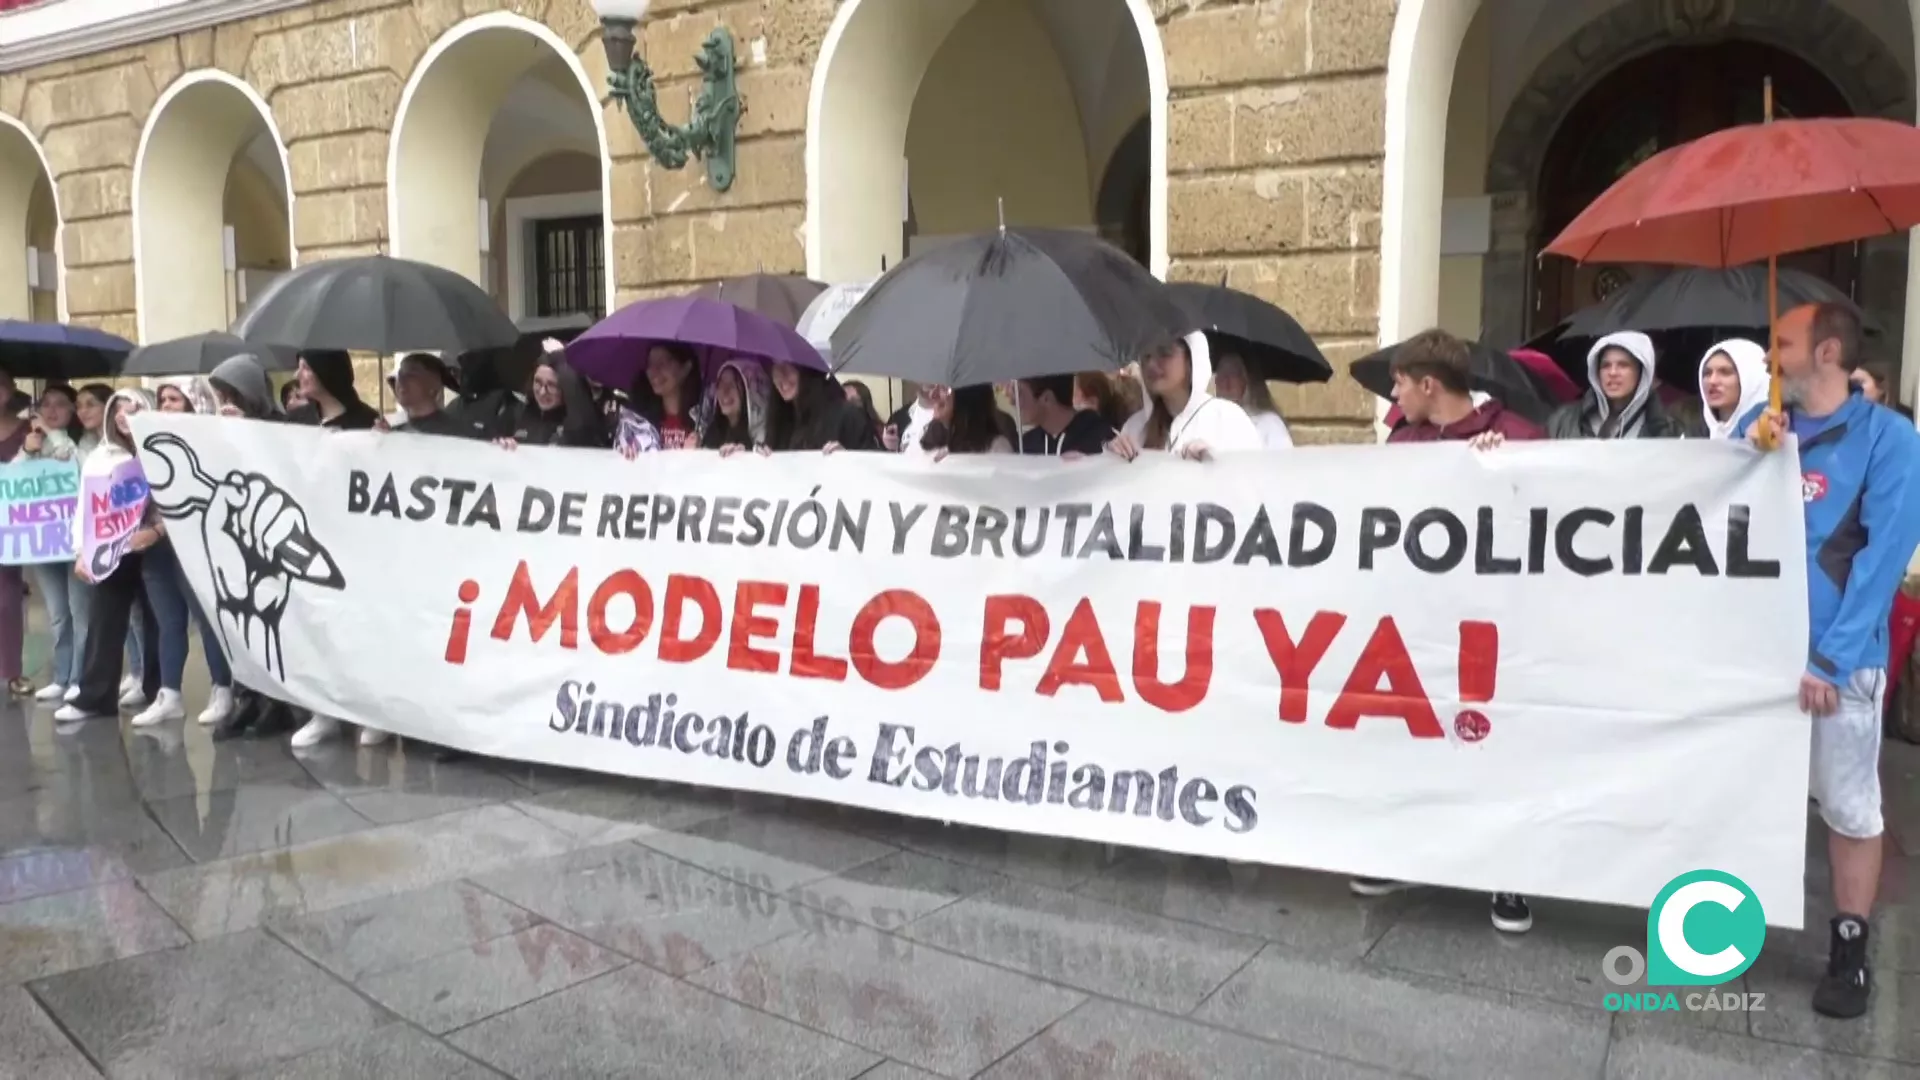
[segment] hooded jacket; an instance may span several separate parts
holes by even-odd
[[[104,433],[99,442],[83,461],[81,467],[81,479],[108,477],[118,467],[135,456],[110,436]],[[123,402],[135,402],[144,410],[157,409],[156,399],[150,391],[138,388],[126,388],[115,391],[110,397],[104,410],[103,432],[109,431],[114,422],[115,410],[121,407]],[[83,539],[88,525],[89,511],[84,497],[70,524],[73,550],[77,552],[86,549]],[[149,501],[149,515],[155,511]]]
[[[1185,406],[1170,422],[1167,452],[1177,452],[1191,443],[1202,442],[1214,453],[1264,449],[1265,442],[1254,422],[1238,404],[1211,395],[1206,389],[1211,382],[1213,373],[1208,344],[1204,333],[1195,331],[1184,338],[1191,360],[1190,383],[1193,389]],[[1145,449],[1145,433],[1154,405],[1150,395],[1146,405],[1127,420],[1121,431]]]
[[[1031,455],[1058,455],[1066,453],[1089,455],[1100,454],[1115,432],[1097,412],[1083,409],[1073,413],[1069,421],[1059,434],[1055,435],[1038,426],[1028,428],[1021,437],[1019,447],[1021,453]]]
[[[1438,441],[1469,441],[1484,433],[1497,433],[1508,441],[1537,440],[1545,437],[1545,431],[1538,425],[1507,409],[1502,402],[1483,395],[1474,395],[1479,398],[1473,411],[1457,422],[1447,425],[1403,423],[1389,434],[1387,442],[1391,444],[1420,443]]]
[[[249,354],[239,354],[224,360],[213,369],[208,380],[216,389],[232,400],[248,419],[278,419],[280,412],[279,402],[266,373],[255,357]]]
[[[1786,418],[1798,441],[1804,509],[1809,645],[1807,672],[1833,685],[1846,688],[1855,671],[1887,667],[1890,647],[1890,617],[1895,595],[1920,538],[1920,500],[1912,495],[1920,479],[1920,437],[1913,424],[1889,409],[1871,403],[1856,389],[1839,409],[1826,417],[1813,417],[1789,407]],[[1741,418],[1732,435],[1741,439],[1766,406],[1758,404]]]
[[[343,406],[343,412],[330,420],[324,418],[317,404],[311,403],[301,406],[288,416],[294,422],[341,430],[368,430],[374,428],[380,419],[378,413],[359,398],[354,382],[351,357],[343,350],[317,350],[302,353],[301,358],[313,373],[323,389]]]
[[[723,363],[706,387],[694,414],[700,447],[717,450],[728,442],[739,440],[725,438],[727,422],[721,414],[717,400],[717,389],[724,375],[731,370],[736,374],[741,384],[744,409],[747,417],[748,441],[753,448],[766,442],[767,403],[771,391],[769,378],[764,366],[756,362],[736,359]],[[710,436],[721,441],[710,443]]]
[[[1655,351],[1650,337],[1637,331],[1620,331],[1601,338],[1590,350],[1587,357],[1588,391],[1577,401],[1561,406],[1548,418],[1548,436],[1553,439],[1610,438],[1674,438],[1683,435],[1682,426],[1661,407],[1656,396]],[[1640,364],[1640,378],[1630,401],[1616,417],[1599,381],[1598,366],[1602,355],[1611,348],[1622,348]]]
[[[171,387],[177,390],[185,397],[194,413],[204,415],[214,414],[217,410],[217,402],[208,383],[207,378],[202,376],[181,376],[162,380],[162,385]]]
[[[1711,406],[1702,401],[1701,408],[1704,424],[1694,433],[1707,438],[1730,438],[1741,418],[1770,397],[1771,377],[1765,347],[1744,339],[1729,339],[1714,346],[1703,355],[1699,366],[1700,381],[1703,388],[1708,361],[1718,354],[1726,354],[1734,365],[1739,381],[1738,399],[1725,420],[1716,420]]]

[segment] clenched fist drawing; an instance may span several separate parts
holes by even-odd
[[[286,491],[262,474],[234,470],[217,482],[206,474],[192,448],[176,434],[160,433],[146,438],[143,449],[166,466],[147,470],[154,503],[169,519],[201,518],[200,532],[210,568],[221,634],[230,653],[243,649],[277,679],[285,677],[280,626],[295,582],[339,590],[346,584],[333,558],[312,536],[305,512]]]

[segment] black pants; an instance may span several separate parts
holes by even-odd
[[[143,589],[142,557],[130,552],[107,578],[97,583],[92,592],[80,679],[81,693],[73,704],[83,711],[103,715],[117,714],[126,642],[132,612],[138,607],[141,612],[141,644],[145,665],[143,688],[149,701],[156,697],[160,688],[159,627]]]

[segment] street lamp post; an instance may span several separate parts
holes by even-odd
[[[707,38],[695,60],[702,74],[702,85],[686,125],[671,125],[660,116],[651,69],[636,53],[636,32],[651,0],[591,0],[603,28],[603,43],[609,64],[610,93],[620,101],[655,161],[667,169],[683,169],[691,156],[703,160],[709,185],[717,191],[727,191],[735,174],[735,138],[742,105],[735,82],[735,54],[733,38],[725,27],[716,27]]]

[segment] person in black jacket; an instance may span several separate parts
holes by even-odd
[[[1680,438],[1684,435],[1684,422],[1667,413],[1658,400],[1654,346],[1648,335],[1634,331],[1620,331],[1601,338],[1588,353],[1589,390],[1579,399],[1562,406],[1549,416],[1547,428],[1550,439]]]
[[[1075,408],[1076,375],[1068,374],[1021,380],[1017,383],[1018,395],[1017,407],[1027,428],[1020,442],[1020,453],[1033,455],[1094,456],[1101,453],[1117,431],[1097,411]]]
[[[606,449],[610,444],[604,417],[586,380],[569,366],[558,353],[548,353],[534,368],[526,401],[521,405],[510,434],[499,441],[504,444],[549,445]]]
[[[770,376],[774,391],[768,412],[766,451],[818,450],[831,453],[837,450],[878,450],[879,442],[867,416],[849,402],[838,383],[823,373],[782,362],[771,365]]]
[[[378,413],[360,399],[355,387],[351,358],[347,352],[339,350],[311,350],[300,353],[296,379],[307,403],[293,410],[288,417],[291,422],[320,426],[336,430],[371,430],[380,420]]]

